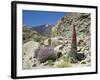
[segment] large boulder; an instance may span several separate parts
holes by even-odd
[[[22,56],[23,60],[22,58],[23,63],[22,66],[23,64],[23,69],[28,69],[32,68],[32,66],[35,62],[34,56],[35,54],[35,50],[39,47],[39,43],[38,43],[34,41],[28,41],[30,42],[25,42],[27,43],[23,44],[22,49],[23,47]]]

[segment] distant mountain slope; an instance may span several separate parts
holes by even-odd
[[[37,31],[40,35],[45,36],[49,36],[51,34],[51,30],[53,26],[54,25],[47,24],[43,24],[45,25],[35,26],[37,27],[33,27],[30,29]]]
[[[23,26],[23,43],[27,42],[33,39],[34,39],[40,35],[35,31],[34,31],[29,28],[25,26]]]

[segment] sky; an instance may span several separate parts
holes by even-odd
[[[29,27],[34,27],[45,24],[50,24],[55,25],[57,22],[58,20],[59,22],[60,18],[68,14],[66,13],[68,12],[58,12],[44,11],[39,11],[27,10],[23,10],[23,24]]]

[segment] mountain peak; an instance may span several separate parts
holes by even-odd
[[[40,35],[45,36],[49,36],[51,34],[51,30],[53,26],[54,25],[48,24],[45,24],[37,26],[30,28],[33,30],[34,30],[40,34]]]

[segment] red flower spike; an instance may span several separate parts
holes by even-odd
[[[76,34],[75,25],[73,25],[73,29],[72,38],[72,46],[71,44],[72,48],[77,49],[77,41]]]
[[[71,63],[76,63],[77,61],[77,55],[78,57],[77,51],[76,38],[76,34],[75,25],[73,25],[72,38],[71,49],[68,56],[69,57],[68,60],[69,58]]]
[[[78,54],[77,49],[77,39],[76,34],[75,25],[73,25],[72,40],[71,49],[68,56],[70,60],[71,63],[77,63],[77,62],[82,60],[86,57],[85,56],[84,54]]]

